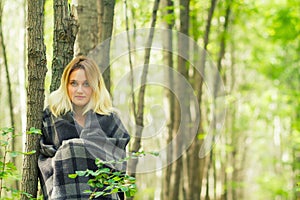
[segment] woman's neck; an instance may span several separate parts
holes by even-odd
[[[80,126],[84,127],[85,125],[86,114],[85,113],[84,115],[82,110],[74,110],[74,118],[76,121]]]

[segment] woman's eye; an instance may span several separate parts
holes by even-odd
[[[78,86],[77,82],[74,81],[69,84],[72,84],[70,85],[74,87]]]
[[[85,87],[89,87],[90,86],[88,82],[84,82],[83,86]]]

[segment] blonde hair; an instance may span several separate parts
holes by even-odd
[[[106,88],[102,75],[96,63],[91,59],[83,56],[76,57],[66,66],[62,75],[60,87],[55,91],[50,94],[49,99],[49,107],[54,116],[59,116],[65,114],[70,111],[73,111],[72,103],[68,94],[68,90],[69,78],[70,74],[76,69],[81,68],[79,69],[84,69],[87,77],[87,80],[92,89],[92,94],[91,98],[89,102],[84,109],[84,113],[89,112],[87,111],[92,110],[97,113],[105,115],[109,115],[113,110],[112,106],[112,102],[108,91]]]

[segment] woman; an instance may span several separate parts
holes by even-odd
[[[41,148],[38,164],[40,173],[40,180],[43,193],[45,199],[57,200],[62,199],[88,199],[89,195],[83,192],[92,189],[87,185],[88,177],[78,177],[74,180],[67,176],[81,170],[92,169],[96,169],[95,162],[95,158],[108,161],[122,159],[126,155],[125,150],[130,138],[127,132],[116,113],[113,110],[112,103],[99,69],[93,60],[83,56],[79,56],[74,58],[65,68],[62,77],[60,87],[49,96],[49,104],[43,114],[43,124],[41,142],[40,140]],[[115,170],[125,170],[126,166],[122,163],[109,166]],[[120,199],[122,195],[115,194],[102,199]]]

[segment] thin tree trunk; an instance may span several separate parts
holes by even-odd
[[[44,82],[47,69],[46,64],[46,49],[44,43],[44,29],[43,25],[44,15],[44,0],[38,0],[34,1],[28,1],[28,6],[27,10],[28,16],[28,60],[28,66],[27,105],[27,131],[32,127],[41,128],[42,124],[42,112],[44,104]],[[38,176],[37,160],[39,149],[39,135],[33,134],[26,134],[26,142],[25,151],[27,152],[36,151],[36,153],[31,155],[25,155],[23,162],[22,187],[21,190],[35,197],[37,196]],[[24,193],[20,196],[22,200],[29,199]]]
[[[198,101],[199,99],[200,111],[200,121],[199,126],[198,133],[202,134],[204,130],[203,131],[202,119],[203,121],[202,113],[201,104],[202,106],[203,85],[203,76],[205,76],[204,71],[205,71],[205,67],[207,52],[207,47],[209,43],[209,37],[211,28],[211,24],[213,17],[216,5],[217,0],[211,0],[211,3],[206,23],[204,37],[204,44],[203,48],[204,48],[201,55],[200,64],[200,69],[202,74],[202,77],[199,73],[195,73],[195,81],[196,85],[195,87],[195,91],[198,91],[197,96]],[[200,149],[203,143],[203,138],[202,140],[198,142],[196,148],[198,149],[193,153],[199,156],[200,156],[199,165],[198,163],[199,169],[199,185],[195,185],[193,189],[193,191],[197,190],[198,188],[199,192],[199,196],[195,196],[195,199],[199,199],[201,198],[202,188],[202,182],[204,173],[205,163],[206,163],[205,154],[204,155],[198,154],[200,153]]]
[[[176,92],[178,92],[179,102],[175,104],[174,129],[176,131],[178,131],[177,135],[184,134],[190,134],[189,126],[188,125],[190,116],[190,112],[180,113],[181,110],[189,111],[189,100],[185,96],[183,87],[180,83],[175,80]],[[183,142],[182,139],[178,139],[176,145],[174,152],[177,157],[180,156],[178,160],[175,162],[174,181],[171,199],[176,200],[180,199],[180,187],[184,188],[184,183],[181,182],[182,178],[182,172],[183,174],[182,168],[183,164],[182,149]],[[179,56],[178,57],[178,72],[187,80],[189,80],[188,73],[187,61],[183,57],[188,58],[189,45],[188,41],[184,41],[180,39],[178,41]],[[180,32],[186,35],[189,35],[189,10],[190,0],[180,0],[180,29],[179,27]],[[182,118],[185,121],[181,121]],[[181,55],[185,55],[184,57]],[[183,107],[183,109],[180,108]]]
[[[8,63],[7,57],[6,46],[4,42],[3,34],[3,30],[2,28],[3,26],[2,21],[3,5],[1,0],[0,2],[0,39],[1,51],[3,56],[4,62],[5,71],[6,75],[7,83],[7,89],[9,106],[10,114],[9,113],[10,119],[10,126],[13,127],[14,127],[15,123],[13,112],[12,92],[11,80],[10,77]],[[13,139],[13,144],[11,145],[14,145],[14,141]]]
[[[64,68],[72,59],[74,55],[74,44],[76,37],[78,26],[77,28],[76,22],[70,10],[68,10],[68,2],[64,0],[54,0],[53,6],[54,10],[54,25],[53,48],[52,72],[52,78],[51,82],[50,91],[51,92],[55,90],[59,87],[61,78]]]
[[[188,169],[188,186],[187,190],[188,190],[187,194],[189,199],[200,199],[201,195],[202,182],[203,176],[203,172],[205,165],[205,159],[199,157],[199,152],[201,147],[203,143],[203,139],[196,138],[193,142],[191,146],[188,151],[188,161],[189,165]],[[201,51],[200,68],[203,76],[204,71],[206,59],[207,50],[207,46],[209,42],[209,38],[211,23],[216,4],[216,0],[212,0],[206,23],[206,26],[204,36],[204,50]],[[194,73],[195,91],[197,91],[197,98],[199,102],[200,108],[199,107],[200,120],[199,124],[198,133],[203,134],[202,120],[203,118],[201,117],[202,113],[201,109],[202,99],[202,94],[203,78],[198,72]]]
[[[144,126],[144,101],[146,89],[146,85],[145,85],[147,77],[149,64],[151,48],[145,48],[144,66],[141,78],[141,85],[138,96],[137,112],[135,120],[136,126],[135,134],[135,138],[133,139],[130,151],[134,152],[138,152],[141,146],[141,138]],[[150,30],[148,39],[146,45],[147,47],[151,47],[153,38],[154,36],[154,28],[156,24],[157,11],[158,11],[159,4],[159,0],[155,0],[152,13],[151,29]],[[128,164],[129,174],[135,176],[136,169],[138,162],[137,158],[136,159],[130,160]]]
[[[230,21],[231,8],[232,0],[227,0],[228,4],[225,13],[225,20],[223,26],[223,31],[221,36],[220,45],[220,49],[217,61],[217,69],[218,69],[217,73],[221,72],[222,66],[222,61],[224,57],[226,49],[226,42],[228,31],[229,19]],[[214,97],[217,97],[218,89],[217,91],[220,82],[220,78],[216,78],[219,77],[219,74],[216,74],[215,84],[214,91]]]
[[[218,199],[217,198],[217,176],[216,161],[216,154],[213,154],[213,161],[212,159],[213,167],[213,186],[214,196],[214,200]]]
[[[210,183],[209,185],[210,181],[209,176],[210,175],[210,171],[212,163],[213,151],[213,149],[212,149],[209,154],[209,158],[208,165],[206,173],[206,187],[205,196],[205,200],[210,200],[209,189]]]
[[[225,169],[229,166],[233,166],[236,161],[232,159],[234,154],[236,150],[234,146],[236,142],[234,137],[235,133],[234,127],[235,125],[235,115],[236,111],[235,107],[237,106],[232,106],[230,110],[229,109],[226,115],[226,126],[227,133],[224,137],[225,142],[226,146],[234,148],[232,152],[224,151],[223,159],[224,158],[225,158],[221,164],[224,173],[224,177],[222,185],[223,185],[221,200],[225,200],[232,199],[233,190],[231,185],[230,182],[234,182],[232,179],[232,175],[228,174]],[[234,92],[235,80],[235,66],[234,68],[235,62],[235,54],[234,49],[235,49],[233,41],[232,40],[231,47],[231,62],[229,76],[226,76],[226,81],[229,86],[228,94],[230,95]],[[235,171],[234,167],[233,168]]]
[[[134,115],[134,119],[138,118],[137,117],[136,108],[136,102],[134,92],[134,80],[133,67],[131,51],[132,47],[131,48],[132,44],[130,39],[129,28],[128,10],[128,7],[127,0],[124,0],[125,12],[126,28],[128,48],[128,56],[130,71],[130,86],[131,86],[130,90],[132,101],[132,110]]]
[[[12,90],[12,86],[9,71],[8,61],[7,57],[6,46],[4,42],[3,31],[2,17],[3,11],[3,5],[1,0],[0,3],[0,40],[1,50],[3,57],[5,70],[7,83],[7,90],[9,106],[10,125],[10,126],[15,128],[15,120],[13,110]],[[16,141],[15,137],[12,137],[11,142],[11,151],[15,151],[15,145]],[[12,159],[13,164],[14,163],[16,163],[16,159],[14,156]],[[15,183],[15,187],[18,188],[18,180],[16,180]],[[15,134],[15,130],[14,128],[12,133],[13,135]]]
[[[23,133],[26,129],[26,94],[25,87],[26,89],[25,82],[26,78],[25,71],[27,60],[26,47],[27,49],[27,43],[26,38],[27,40],[27,33],[24,29],[24,34],[23,39],[24,41],[23,46],[24,44],[23,57],[23,65],[19,71],[20,92],[20,102],[21,112],[20,110],[21,116],[21,129]],[[27,20],[26,22],[27,16],[27,11],[26,13],[27,6],[27,2],[28,1],[24,0],[23,9],[24,15],[23,13],[24,18],[23,27],[26,27],[27,25]],[[23,136],[21,141],[25,141],[25,136]]]
[[[220,45],[220,49],[217,61],[217,69],[218,69],[215,75],[215,83],[213,91],[213,97],[214,101],[213,104],[214,104],[213,108],[215,109],[217,108],[216,101],[217,97],[220,95],[219,92],[219,86],[222,78],[221,75],[222,65],[222,61],[224,58],[225,53],[226,49],[226,42],[227,38],[226,37],[228,33],[228,28],[230,17],[232,0],[228,0],[226,9],[225,14],[225,20],[223,26],[223,31],[221,35]],[[214,195],[214,199],[216,199],[216,173],[215,164],[213,164],[213,171],[214,189],[213,187]],[[218,120],[215,112],[213,112],[213,116],[212,123],[213,123],[214,131],[217,130],[216,125]],[[214,159],[216,156],[216,152],[212,150],[213,156]],[[213,140],[214,142],[215,140],[215,135],[214,133]],[[211,161],[214,163],[215,161],[216,160]]]
[[[168,131],[168,133],[167,144],[171,144],[172,139],[173,141],[174,123],[174,114],[175,98],[173,94],[174,88],[174,78],[173,73],[172,73],[168,70],[166,71],[167,79],[169,84],[168,86],[168,90],[166,93],[167,99],[168,97],[169,108]],[[167,153],[167,162],[168,164],[165,170],[163,181],[163,186],[161,196],[163,200],[168,200],[170,197],[171,190],[173,183],[171,182],[172,170],[172,166],[173,166],[171,162],[173,159],[173,153],[172,148],[169,148],[169,150]],[[175,23],[175,21],[172,17],[172,19],[166,26],[168,30],[167,33],[165,43],[167,51],[168,50],[164,55],[166,63],[169,68],[174,68],[173,63],[173,36],[171,30],[172,30]],[[165,3],[168,8],[166,14],[170,16],[174,16],[174,5],[173,0],[166,0]]]

